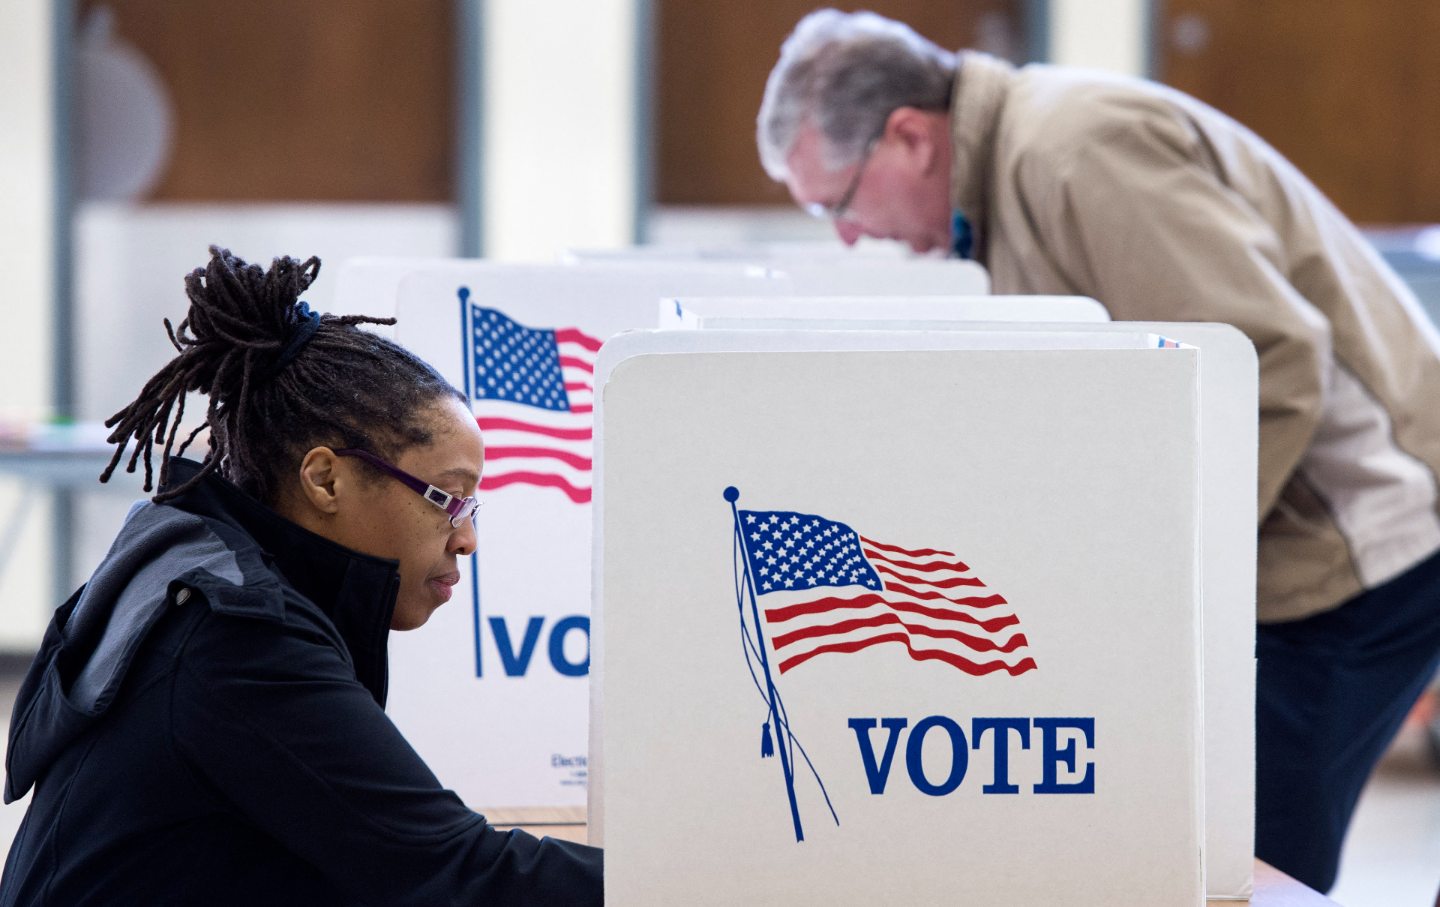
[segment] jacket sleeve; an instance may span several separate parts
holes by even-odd
[[[174,740],[182,758],[212,791],[267,835],[307,862],[358,902],[382,904],[602,904],[602,854],[598,848],[494,829],[440,784],[358,680],[334,641],[306,615],[292,608],[286,623],[211,614],[191,638],[177,670],[172,708]]]
[[[1181,118],[1157,116],[1110,122],[1070,144],[1065,158],[1054,168],[1031,162],[1029,183],[1041,189],[1026,200],[1044,244],[1059,269],[1079,290],[1100,300],[1116,320],[1167,320],[1229,323],[1241,330],[1255,345],[1260,365],[1258,514],[1262,523],[1275,504],[1319,426],[1331,353],[1329,320],[1286,279],[1286,249],[1269,221],[1215,173],[1199,135]]]

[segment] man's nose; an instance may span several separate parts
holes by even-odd
[[[839,219],[834,222],[835,229],[839,237],[844,244],[848,246],[853,246],[864,233],[859,226],[852,222],[844,219]]]

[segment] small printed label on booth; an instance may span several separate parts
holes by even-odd
[[[561,786],[577,786],[584,787],[588,780],[588,755],[565,755],[556,753],[551,755],[550,764]]]

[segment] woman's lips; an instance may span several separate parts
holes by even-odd
[[[454,572],[431,578],[427,581],[427,585],[432,591],[442,604],[449,601],[453,593],[453,586],[459,582],[460,577],[458,572]]]

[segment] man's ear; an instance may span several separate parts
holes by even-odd
[[[339,511],[339,494],[345,482],[340,474],[339,458],[330,447],[321,446],[310,449],[303,457],[299,470],[299,498],[321,514],[333,515]]]
[[[939,145],[936,140],[936,128],[945,128],[945,120],[933,112],[906,106],[893,110],[887,119],[883,135],[887,141],[894,142],[910,164],[920,172],[927,172],[936,161]]]

